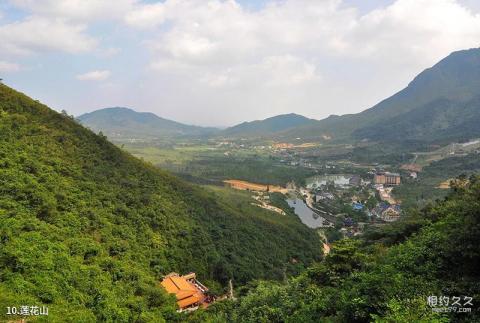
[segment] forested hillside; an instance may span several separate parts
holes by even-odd
[[[28,305],[44,305],[49,307],[48,322],[148,322],[180,320],[175,307],[174,299],[167,297],[157,283],[160,278],[171,271],[183,273],[194,271],[204,283],[218,291],[230,278],[236,284],[242,284],[256,278],[283,279],[285,274],[294,273],[318,258],[321,253],[321,244],[315,232],[303,226],[296,217],[280,215],[260,209],[247,211],[233,202],[218,198],[214,193],[186,183],[125,153],[102,137],[82,127],[70,117],[60,114],[4,85],[0,85],[0,307]],[[2,310],[0,319],[7,318]]]
[[[101,131],[111,139],[121,141],[136,139],[150,140],[182,136],[197,136],[211,134],[217,131],[218,129],[187,125],[177,122],[159,117],[153,113],[137,112],[128,108],[116,107],[102,109],[81,115],[77,118],[82,124],[95,131]]]
[[[309,125],[316,123],[316,120],[310,119],[300,115],[292,113],[288,114],[280,115],[261,120],[258,120],[249,122],[245,122],[226,129],[218,133],[219,136],[232,137],[250,137],[273,136],[281,132],[294,128]]]
[[[199,319],[213,318],[219,321],[246,322],[406,322],[478,322],[480,318],[478,302],[480,295],[480,254],[478,247],[480,240],[480,177],[459,180],[447,198],[420,211],[414,211],[401,221],[381,229],[372,230],[359,239],[348,239],[339,241],[324,261],[312,267],[306,272],[286,284],[263,282],[244,290],[239,301],[216,304],[206,313],[197,313]],[[463,313],[458,312],[438,313],[431,309],[451,306],[457,297],[460,303],[452,307],[470,308],[471,312]],[[427,303],[432,296],[437,298],[437,303]],[[473,301],[470,305],[465,305],[470,297]],[[442,305],[438,303],[440,299],[444,300]],[[447,297],[450,304],[445,304]]]
[[[294,128],[281,135],[292,138],[299,137],[307,139],[320,138],[326,134],[333,140],[345,140],[349,141],[366,139],[386,142],[412,140],[427,142],[455,141],[473,138],[480,136],[480,128],[475,126],[480,119],[479,97],[480,93],[480,48],[471,49],[454,52],[433,66],[420,73],[402,90],[361,113],[339,116],[332,116],[310,125]]]

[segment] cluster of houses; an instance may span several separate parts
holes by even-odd
[[[400,174],[396,173],[384,172],[379,172],[374,175],[374,188],[378,191],[380,198],[383,201],[377,205],[374,209],[370,211],[371,215],[379,218],[387,222],[391,222],[395,221],[399,219],[401,213],[401,209],[400,205],[398,205],[396,200],[391,196],[391,192],[393,188],[393,186],[397,186],[401,184],[401,178]]]
[[[362,178],[358,175],[353,175],[349,180],[349,184],[350,186],[354,186],[356,187],[361,186],[363,182]]]
[[[352,205],[353,210],[360,211],[365,210],[365,213],[370,217],[378,218],[386,222],[392,222],[398,220],[401,214],[401,208],[399,204],[391,204],[384,202],[380,202],[376,207],[369,211],[362,203],[358,202],[353,202]],[[347,225],[348,227],[348,223],[344,223]]]
[[[381,172],[374,172],[373,188],[377,191],[381,201],[375,208],[369,210],[361,203],[357,201],[352,201],[352,209],[358,211],[364,210],[368,216],[380,219],[386,222],[392,222],[398,220],[400,217],[401,211],[401,207],[391,195],[394,186],[400,185],[401,181],[401,177],[399,173]],[[362,180],[359,176],[355,176],[350,179],[350,186],[358,186],[362,184]]]
[[[324,200],[331,200],[335,199],[335,197],[332,193],[326,192],[321,192],[323,193],[316,194],[315,197],[315,202],[318,202]]]
[[[382,184],[375,184],[374,187],[377,191],[381,201],[383,201],[387,202],[391,204],[396,204],[396,200],[391,196],[391,193],[393,189],[392,187],[387,187]]]
[[[381,219],[386,222],[391,222],[395,221],[399,219],[401,213],[401,209],[400,205],[397,204],[391,205],[384,202],[380,202],[375,208],[370,211],[371,216],[374,216]]]

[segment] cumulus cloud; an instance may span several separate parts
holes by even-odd
[[[3,25],[0,26],[0,49],[5,52],[16,54],[30,54],[34,52],[49,51],[56,51],[74,53],[85,52],[93,49],[96,45],[96,41],[85,33],[86,26],[81,24],[72,24],[60,19],[49,19],[41,17],[33,16],[24,20]]]
[[[233,115],[229,109],[237,111],[239,121],[257,112],[259,107],[271,107],[271,114],[293,110],[316,117],[323,117],[331,113],[349,113],[367,108],[400,88],[419,72],[453,51],[478,46],[480,38],[480,17],[454,0],[399,0],[365,14],[339,0],[310,1],[306,0],[270,1],[260,10],[247,10],[235,1],[168,0],[154,4],[137,4],[126,17],[126,22],[134,27],[150,30],[150,37],[146,43],[152,55],[150,66],[155,80],[152,84],[175,80],[192,93],[192,101],[202,107],[221,106],[224,119]],[[173,102],[165,93],[163,98]],[[184,104],[191,110],[192,104]]]
[[[335,55],[374,59],[381,55],[387,55],[391,58],[416,59],[421,56],[430,61],[459,48],[478,44],[480,33],[480,16],[471,12],[454,0],[398,0],[391,5],[360,16],[356,10],[345,6],[338,0],[329,0],[313,2],[306,0],[288,0],[280,2],[272,2],[263,9],[257,12],[247,11],[234,1],[208,1],[190,0],[178,1],[168,0],[163,3],[140,5],[127,16],[127,22],[140,27],[153,27],[169,21],[168,31],[158,33],[158,38],[150,41],[151,48],[163,59],[167,58],[191,65],[230,65],[245,62],[274,55],[292,55],[302,57],[328,56]]]
[[[89,26],[99,21],[112,23],[112,20],[123,21],[126,14],[131,10],[138,0],[16,0],[9,0],[10,5],[26,14],[25,18],[6,25],[0,25],[0,36],[4,44],[0,44],[0,49],[16,54],[28,54],[33,52],[54,51],[61,51],[71,53],[79,53],[88,52],[98,48],[98,40],[90,35],[88,31]],[[98,49],[97,54],[102,57],[110,57],[116,55],[121,49],[108,47],[104,49]]]
[[[20,70],[20,66],[18,64],[0,60],[0,72],[15,72]]]
[[[11,4],[25,11],[28,17],[17,22],[0,26],[0,50],[9,53],[29,53],[43,51],[62,51],[70,53],[83,53],[95,50],[97,59],[130,57],[138,74],[125,80],[143,80],[134,84],[125,81],[124,87],[136,87],[135,105],[156,110],[160,105],[166,109],[157,113],[182,120],[213,124],[230,123],[293,111],[321,119],[331,113],[339,114],[356,112],[369,107],[403,87],[419,72],[453,51],[480,46],[480,15],[463,6],[459,0],[392,0],[368,12],[352,6],[353,1],[333,0],[271,0],[259,9],[247,9],[237,0],[167,0],[163,1],[127,0],[8,0]],[[76,77],[80,79],[92,80],[109,78],[109,71],[94,71]],[[109,39],[112,29],[124,33],[112,35],[115,43],[99,44],[100,39]],[[91,37],[92,30],[101,31],[103,37]],[[121,99],[124,93],[118,93],[115,98]],[[103,45],[111,49],[99,50]]]
[[[125,20],[129,25],[139,28],[150,28],[155,27],[165,22],[167,9],[165,4],[160,3],[156,3],[154,4],[148,4],[140,5],[126,15]]]
[[[354,51],[356,55],[366,58],[380,60],[390,64],[398,62],[420,64],[428,64],[441,58],[452,51],[480,45],[480,15],[474,13],[454,0],[399,0],[387,7],[375,10],[357,19],[357,24],[351,31],[344,36],[345,51]]]
[[[111,72],[107,70],[95,70],[83,74],[77,75],[76,78],[77,79],[81,81],[102,81],[107,80],[110,76]]]
[[[10,3],[21,9],[28,11],[36,15],[39,15],[53,17],[60,17],[75,20],[90,21],[88,20],[104,19],[123,18],[126,12],[132,9],[136,1],[134,0],[10,0]]]

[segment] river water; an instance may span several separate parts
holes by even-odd
[[[320,216],[315,213],[309,208],[303,200],[296,198],[288,198],[287,202],[289,206],[294,208],[295,212],[303,223],[307,226],[311,228],[318,228],[326,225],[327,223],[324,218]]]

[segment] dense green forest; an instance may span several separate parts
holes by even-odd
[[[230,199],[220,197],[210,190],[188,184],[169,174],[139,160],[124,152],[100,136],[82,127],[70,117],[56,113],[45,106],[5,86],[0,84],[0,307],[28,305],[45,305],[49,307],[48,322],[148,322],[175,321],[183,319],[176,312],[174,298],[167,296],[158,285],[158,279],[173,270],[182,273],[194,271],[204,283],[218,290],[231,278],[238,286],[257,278],[283,280],[286,274],[297,272],[320,257],[321,245],[318,235],[304,226],[296,217],[284,216],[257,208],[241,208]],[[288,266],[292,259],[296,260],[296,266]],[[0,320],[7,318],[2,310]]]
[[[150,162],[160,168],[168,170],[190,181],[206,184],[222,183],[225,179],[236,179],[249,181],[257,183],[279,185],[285,185],[289,182],[294,181],[302,185],[306,178],[316,174],[315,170],[299,166],[291,166],[280,162],[280,158],[272,155],[267,151],[257,151],[253,148],[227,149],[200,143],[196,145],[173,145],[153,143],[136,143],[123,145],[122,147],[137,157]]]
[[[360,141],[365,139],[387,143],[393,141],[414,140],[440,143],[465,140],[480,137],[480,129],[478,125],[480,114],[478,107],[480,91],[480,48],[457,51],[452,53],[430,68],[423,71],[410,82],[407,87],[369,109],[356,114],[334,115],[312,124],[294,128],[280,134],[285,138],[295,138],[299,137],[305,140],[321,139],[323,135],[328,135],[334,141],[349,142],[353,140]]]
[[[266,158],[256,157],[235,158],[214,156],[216,157],[207,157],[195,159],[176,171],[179,173],[189,174],[197,177],[220,181],[227,179],[239,179],[259,183],[285,186],[289,182],[293,181],[299,184],[304,184],[306,178],[315,175],[315,171],[307,168],[279,165],[277,161]]]
[[[114,108],[107,108],[84,114],[77,118],[81,124],[95,131],[101,131],[107,135],[110,139],[117,141],[127,141],[133,138],[147,140],[171,139],[171,137],[192,136],[201,136],[214,133],[218,129],[186,125],[170,120],[159,117],[153,113],[137,112],[128,108],[116,107]]]
[[[241,289],[239,301],[214,304],[207,313],[197,312],[192,320],[209,320],[213,322],[345,322],[478,322],[480,318],[478,302],[480,295],[480,254],[478,247],[480,240],[480,177],[473,177],[459,181],[447,198],[419,211],[412,211],[402,220],[384,228],[371,230],[359,239],[347,239],[337,242],[325,260],[311,267],[304,273],[286,283],[270,282],[258,282]],[[430,296],[449,298],[451,304],[454,297],[460,297],[463,305],[466,297],[473,297],[471,313],[436,313],[427,301]]]
[[[403,207],[411,207],[422,206],[432,200],[444,197],[448,192],[448,190],[438,188],[439,184],[454,178],[461,174],[468,177],[473,174],[480,173],[480,154],[476,152],[462,156],[458,156],[446,158],[432,163],[423,169],[417,180],[409,179],[405,179],[404,184],[394,189],[394,196],[402,200]]]
[[[279,115],[262,120],[258,120],[249,122],[245,122],[223,130],[218,133],[217,136],[222,137],[234,137],[241,138],[271,136],[286,130],[298,127],[315,124],[317,120],[310,119],[297,114],[292,113],[290,114]]]

